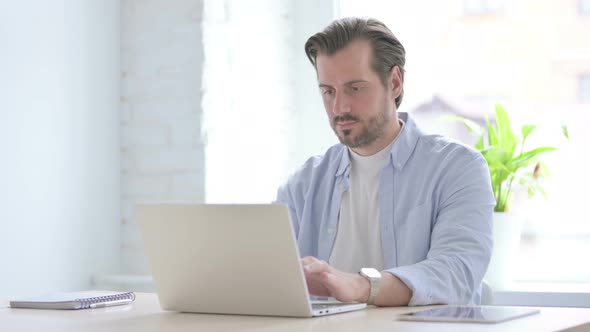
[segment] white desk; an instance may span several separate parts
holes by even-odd
[[[576,283],[514,283],[507,288],[495,290],[493,296],[493,305],[500,305],[542,306],[567,307],[585,307],[590,308],[590,284]]]
[[[316,318],[291,318],[196,314],[165,312],[160,309],[156,295],[148,293],[139,293],[136,300],[132,305],[106,308],[69,311],[0,308],[0,328],[4,331],[74,331],[78,332],[107,331],[229,331],[383,331],[391,332],[396,331],[447,331],[451,332],[474,331],[557,331],[585,323],[590,321],[590,308],[555,308],[543,307],[540,314],[498,324],[486,325],[482,324],[407,322],[395,320],[397,314],[424,309],[415,307],[387,308],[378,308],[372,307],[366,310]]]

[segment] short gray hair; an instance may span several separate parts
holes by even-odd
[[[319,52],[326,52],[329,56],[344,48],[355,40],[360,39],[369,41],[373,51],[373,55],[372,68],[379,76],[384,86],[387,86],[387,80],[388,74],[393,67],[397,66],[401,72],[402,78],[402,90],[400,94],[396,99],[396,106],[399,107],[403,97],[403,81],[405,73],[404,67],[405,63],[405,50],[403,46],[388,28],[385,24],[375,19],[369,18],[349,17],[336,20],[329,25],[322,31],[315,34],[309,38],[305,44],[305,51],[308,58],[317,71],[316,58]]]

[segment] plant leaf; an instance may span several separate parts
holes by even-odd
[[[496,131],[494,127],[491,124],[488,117],[486,115],[486,123],[488,131],[488,143],[490,146],[494,146],[498,145],[498,141]]]
[[[528,197],[531,198],[534,196],[535,192],[536,191],[532,188],[534,187],[529,187],[527,190],[528,193]]]
[[[514,134],[511,129],[510,119],[506,111],[500,104],[496,104],[495,106],[496,124],[497,134],[499,145],[504,148],[509,157],[513,157],[516,146],[516,139]]]
[[[550,171],[548,167],[545,163],[541,162],[539,162],[539,163],[541,170],[541,177],[544,178],[550,178],[551,176],[551,175]]]
[[[444,119],[458,121],[463,123],[470,133],[474,134],[475,136],[479,136],[483,135],[483,131],[481,127],[475,122],[469,119],[459,116],[448,115],[443,117]]]
[[[483,135],[484,134],[480,135],[477,141],[474,146],[475,149],[479,151],[482,151],[484,148],[484,137]]]
[[[537,191],[541,193],[545,199],[548,199],[548,196],[546,192],[540,185],[536,185],[536,187],[535,187]]]
[[[502,147],[498,146],[489,146],[489,147],[481,151],[482,154],[485,158],[489,165],[491,165],[497,163],[505,164],[508,159],[508,155],[507,153]]]
[[[557,150],[553,147],[540,147],[529,151],[525,152],[521,154],[515,158],[511,160],[508,164],[513,171],[521,167],[525,166],[534,158],[540,154],[547,152]]]
[[[524,125],[521,129],[522,137],[523,142],[537,127],[538,126],[532,125]]]
[[[570,137],[568,127],[564,124],[562,124],[561,127],[563,133],[567,140],[568,139],[569,141]]]

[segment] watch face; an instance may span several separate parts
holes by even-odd
[[[362,274],[370,278],[379,278],[381,277],[381,273],[376,269],[372,268],[362,268],[361,271]]]

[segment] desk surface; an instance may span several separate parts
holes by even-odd
[[[0,308],[0,324],[4,331],[82,331],[86,332],[97,331],[236,331],[402,331],[448,331],[452,332],[471,331],[556,331],[579,325],[590,321],[590,308],[561,308],[543,307],[540,314],[498,324],[438,323],[396,321],[396,316],[402,313],[424,309],[421,307],[380,308],[372,307],[365,310],[315,318],[292,318],[245,316],[197,314],[167,312],[160,309],[156,294],[139,293],[136,300],[132,305],[106,308],[69,311],[43,310]]]

